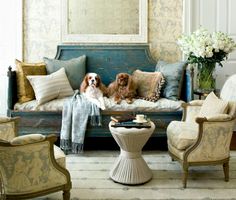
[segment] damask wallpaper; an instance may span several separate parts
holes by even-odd
[[[31,1],[24,0],[24,61],[29,62],[35,62],[42,61],[43,56],[54,58],[57,44],[60,44],[61,6],[61,1],[55,0],[29,0]],[[176,44],[176,40],[182,32],[182,0],[149,0],[149,8],[148,31],[148,39],[152,55],[155,60],[163,60],[173,62],[181,59],[181,52]]]

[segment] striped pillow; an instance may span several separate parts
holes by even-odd
[[[71,96],[74,93],[72,88],[65,73],[65,69],[61,67],[61,69],[49,75],[39,76],[27,76],[27,78],[32,86],[35,94],[38,105],[40,105],[49,101],[53,99],[60,98],[67,96]]]

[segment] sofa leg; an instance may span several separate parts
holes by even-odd
[[[183,175],[182,180],[183,188],[186,188],[187,184],[188,172],[188,166],[183,166]]]
[[[227,182],[229,181],[229,162],[225,162],[227,163],[223,163],[223,169],[226,183]]]
[[[64,190],[63,193],[63,200],[70,200],[70,190]]]

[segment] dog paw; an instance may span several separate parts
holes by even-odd
[[[134,101],[131,99],[126,99],[126,101],[129,105],[130,104]]]
[[[100,105],[102,106],[100,107],[103,111],[104,110],[106,109],[104,105]]]
[[[121,100],[119,100],[115,101],[116,104],[120,104],[121,102]]]

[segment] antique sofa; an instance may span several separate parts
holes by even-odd
[[[86,55],[86,72],[95,72],[100,75],[104,84],[107,85],[115,79],[116,75],[121,72],[125,72],[130,74],[137,69],[144,71],[151,72],[155,72],[156,62],[151,57],[148,44],[118,45],[114,45],[59,45],[57,48],[57,53],[55,59],[62,60],[66,60],[84,55]],[[182,116],[181,104],[183,101],[187,102],[192,100],[192,73],[190,70],[186,69],[184,73],[180,101],[175,102],[171,101],[174,107],[163,107],[162,100],[161,100],[156,104],[162,106],[159,110],[153,103],[151,108],[140,108],[135,103],[122,109],[117,105],[108,105],[107,109],[102,112],[103,124],[99,127],[93,127],[88,124],[86,134],[85,145],[89,138],[95,138],[97,142],[100,139],[112,138],[108,128],[108,124],[110,120],[110,115],[119,115],[127,113],[144,113],[155,123],[156,127],[152,138],[166,138],[166,129],[169,123],[174,120],[180,120]],[[61,121],[62,113],[62,102],[58,102],[59,108],[56,110],[51,110],[49,104],[48,108],[42,110],[38,109],[29,109],[26,107],[17,108],[16,104],[18,100],[17,99],[16,72],[10,69],[9,68],[8,75],[9,80],[8,97],[8,117],[14,117],[18,116],[22,118],[19,124],[19,135],[23,135],[33,133],[39,133],[47,135],[53,133],[60,136]],[[152,105],[148,101],[146,105]],[[168,103],[163,105],[170,105]]]

